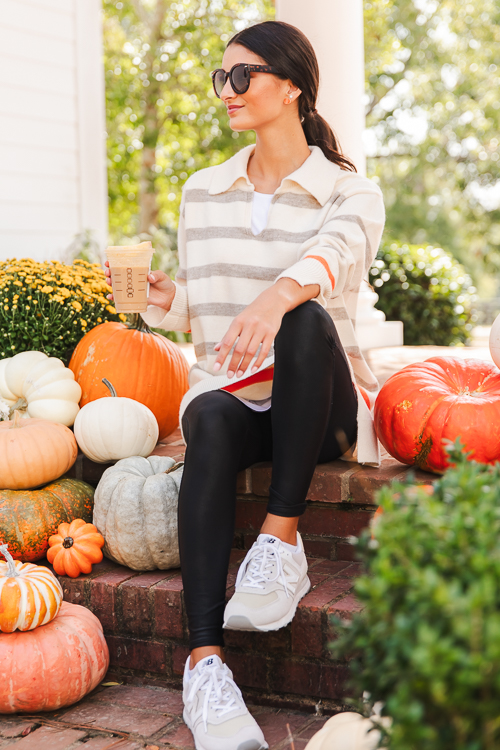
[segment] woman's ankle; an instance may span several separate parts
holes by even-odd
[[[268,513],[261,528],[260,533],[273,535],[284,542],[295,546],[297,543],[297,530],[299,517],[293,517],[291,518],[278,516]]]
[[[196,648],[191,651],[190,666],[191,671],[195,667],[197,663],[206,657],[209,656],[215,655],[219,656],[223,663],[225,660],[224,650],[222,646],[205,646],[203,647]]]

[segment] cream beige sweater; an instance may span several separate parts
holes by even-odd
[[[194,173],[185,183],[181,204],[178,239],[180,265],[175,281],[176,293],[169,313],[152,305],[142,317],[149,325],[167,330],[191,331],[197,360],[190,373],[190,387],[181,404],[181,417],[188,403],[200,393],[222,388],[248,399],[259,400],[269,397],[272,385],[273,351],[255,375],[229,380],[226,375],[229,357],[221,371],[215,374],[212,369],[217,355],[213,348],[225,334],[232,320],[263,291],[281,278],[292,278],[301,285],[318,284],[321,290],[315,300],[331,314],[350,364],[353,379],[358,391],[358,440],[355,450],[344,458],[374,465],[380,463],[379,450],[370,411],[362,394],[373,404],[379,386],[360,351],[355,334],[356,307],[361,284],[377,252],[383,229],[385,216],[381,190],[371,180],[344,170],[326,159],[319,147],[310,146],[311,154],[297,170],[283,179],[273,198],[266,227],[258,236],[251,233],[251,218],[254,187],[247,176],[247,164],[254,145],[244,148],[226,162]]]

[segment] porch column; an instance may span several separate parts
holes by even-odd
[[[344,154],[353,160],[359,174],[366,175],[366,164],[362,136],[365,125],[364,104],[364,64],[363,1],[357,0],[276,0],[276,18],[300,28],[312,43],[318,58],[320,73],[320,88],[317,107],[318,111],[329,123],[337,136]],[[365,283],[359,298],[356,326],[357,335],[361,350],[384,346],[398,346],[403,344],[403,325],[399,321],[387,322],[383,313],[374,307],[379,296]]]

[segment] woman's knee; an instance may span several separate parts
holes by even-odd
[[[218,443],[227,439],[231,440],[242,431],[240,403],[232,395],[219,391],[215,391],[205,394],[201,394],[192,401],[187,407],[182,420],[183,431],[188,443],[196,439],[208,441],[207,446],[214,441]]]
[[[295,349],[299,348],[304,354],[304,348],[309,348],[314,351],[322,342],[326,342],[330,348],[336,343],[338,337],[334,322],[326,310],[316,302],[309,300],[284,315],[279,332],[276,337],[276,349],[285,345],[291,346]]]

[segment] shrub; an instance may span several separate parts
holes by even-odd
[[[97,263],[93,264],[83,260],[75,260],[71,266],[56,261],[38,262],[28,259],[0,261],[0,358],[12,356],[22,351],[37,350],[61,359],[67,363],[75,346],[90,328],[109,320],[126,320],[126,315],[119,315],[106,298],[109,291],[102,268]]]
[[[500,747],[500,505],[499,501],[500,465],[491,466],[466,460],[456,445],[450,456],[456,465],[434,484],[434,494],[430,496],[415,487],[397,484],[380,492],[378,498],[384,511],[371,539],[370,532],[364,532],[357,544],[367,572],[356,582],[356,592],[365,609],[348,625],[338,625],[343,633],[333,649],[339,654],[354,655],[351,665],[356,693],[367,690],[374,700],[385,702],[384,713],[393,717],[394,722],[390,745],[391,750],[486,750]]]
[[[470,278],[453,256],[441,248],[430,246],[422,247],[394,242],[382,244],[369,276],[371,282],[379,296],[377,307],[385,313],[387,320],[401,320],[404,324],[404,344],[409,345],[461,345],[469,339],[472,327],[471,306],[475,289]]]

